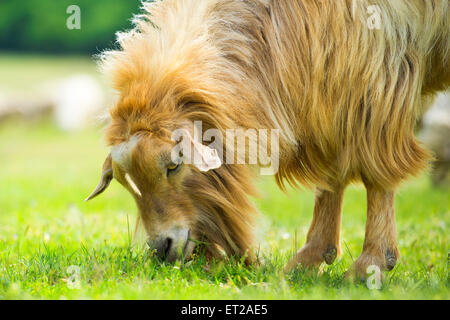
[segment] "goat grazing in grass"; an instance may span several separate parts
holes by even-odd
[[[392,270],[398,258],[394,208],[395,190],[402,181],[426,168],[430,155],[414,137],[414,123],[436,93],[450,86],[450,12],[448,0],[399,0],[395,1],[309,0],[165,0],[144,4],[144,12],[136,17],[134,30],[118,34],[119,49],[103,53],[102,66],[120,95],[118,102],[110,111],[111,122],[105,135],[111,152],[104,164],[101,182],[89,199],[101,193],[113,178],[120,182],[135,198],[150,246],[163,258],[172,261],[183,255],[190,256],[197,243],[206,244],[205,251],[208,257],[221,257],[221,252],[244,257],[250,263],[255,259],[252,248],[254,208],[247,196],[255,194],[251,181],[254,165],[247,160],[253,155],[249,147],[240,161],[225,161],[225,156],[240,151],[218,146],[229,139],[228,129],[255,130],[257,136],[245,135],[246,140],[259,139],[267,129],[280,132],[256,151],[277,156],[279,165],[275,171],[275,179],[282,189],[286,183],[295,186],[303,185],[316,188],[314,214],[305,244],[285,268],[317,266],[323,262],[331,264],[340,252],[340,224],[344,189],[350,183],[362,180],[367,190],[367,221],[363,251],[348,274],[365,277],[367,266],[376,265],[382,270]],[[196,130],[195,122],[201,122],[203,130],[217,130],[221,137],[209,145],[203,131]],[[184,146],[174,159],[173,152],[179,141],[173,139],[173,132],[182,129]]]

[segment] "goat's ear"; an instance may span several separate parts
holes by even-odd
[[[210,147],[204,145],[200,142],[195,140],[189,133],[187,130],[184,130],[184,140],[185,138],[187,143],[183,146],[188,148],[182,152],[185,154],[188,161],[200,170],[200,171],[205,172],[221,167],[222,162],[216,150]],[[198,136],[202,133],[194,132],[196,136]],[[197,129],[194,127],[194,131]]]
[[[178,129],[172,133],[172,141],[179,142],[172,151],[172,160],[174,163],[178,163],[181,153],[184,163],[193,165],[202,172],[206,172],[221,167],[222,161],[216,149],[206,146],[192,138],[191,135],[187,129]],[[199,136],[195,133],[194,131],[195,136]]]
[[[222,162],[218,154],[216,149],[211,148],[191,139],[191,143],[193,148],[193,159],[192,163],[201,171],[206,172],[210,170],[216,169],[221,167]]]
[[[97,186],[93,192],[84,200],[88,201],[94,198],[103,192],[108,187],[110,183],[113,178],[112,162],[112,158],[110,153],[103,164],[102,172],[99,184]]]

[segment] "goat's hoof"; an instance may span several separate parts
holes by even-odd
[[[393,251],[389,250],[387,250],[385,256],[386,264],[386,268],[389,272],[390,271],[395,267],[397,261],[397,257],[395,253]]]
[[[337,249],[336,247],[332,245],[328,245],[327,250],[323,254],[323,258],[325,262],[329,265],[333,263],[335,260],[337,256]]]
[[[352,278],[357,281],[364,281],[374,272],[371,267],[375,267],[379,269],[374,271],[379,273],[382,280],[384,277],[382,271],[391,271],[395,267],[397,260],[398,254],[396,250],[388,250],[383,254],[381,253],[376,255],[372,255],[368,253],[363,252],[350,269],[346,272],[346,278]]]
[[[286,273],[298,268],[302,268],[313,269],[319,267],[322,261],[323,261],[317,249],[307,244],[301,248],[289,262],[285,267],[284,270]]]

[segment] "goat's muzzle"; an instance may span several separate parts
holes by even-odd
[[[184,228],[176,227],[168,230],[162,233],[152,240],[148,240],[148,244],[151,250],[155,250],[156,256],[165,261],[169,262],[173,262],[179,259],[183,260],[189,258],[196,244],[189,238],[190,234],[190,228]]]

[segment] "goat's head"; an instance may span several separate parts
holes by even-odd
[[[184,38],[179,49],[171,43],[170,35],[148,24],[146,19],[139,24],[143,29],[138,32],[133,31],[119,36],[120,50],[105,52],[102,56],[102,68],[119,94],[118,104],[110,110],[111,122],[107,130],[107,142],[111,147],[111,154],[106,160],[100,184],[90,197],[94,197],[104,190],[113,178],[120,182],[135,198],[141,219],[146,230],[150,247],[157,250],[158,255],[171,261],[182,255],[189,256],[194,247],[194,239],[196,244],[205,244],[206,256],[220,257],[222,250],[228,254],[244,256],[252,244],[251,218],[255,210],[247,195],[255,194],[251,181],[250,170],[244,165],[229,165],[219,163],[223,152],[219,147],[212,150],[195,138],[194,122],[200,120],[204,130],[216,129],[222,132],[229,128],[242,127],[242,121],[250,122],[253,116],[241,111],[240,121],[235,122],[235,108],[249,102],[249,95],[236,94],[235,85],[243,86],[233,74],[219,72],[216,63],[206,63],[212,57],[220,57],[216,48],[207,42],[199,42],[195,32],[189,34],[193,41]],[[172,156],[181,139],[190,152],[184,152],[181,159]],[[172,141],[174,132],[186,133],[179,141]],[[252,257],[249,252],[247,262]],[[162,22],[167,18],[160,16]],[[156,11],[151,18],[156,18]]]
[[[189,258],[197,243],[203,243],[207,256],[219,257],[223,251],[229,254],[243,255],[247,253],[252,241],[249,214],[254,210],[246,195],[252,190],[247,169],[242,166],[238,168],[222,165],[218,152],[194,140],[193,127],[185,126],[176,137],[180,141],[174,141],[173,130],[159,130],[155,132],[144,130],[139,130],[124,138],[110,140],[111,151],[104,164],[100,183],[87,200],[94,198],[105,190],[113,177],[130,192],[136,201],[141,220],[147,233],[149,247],[155,250],[159,257],[168,261],[173,261],[182,257]],[[114,130],[114,123],[109,129]]]

